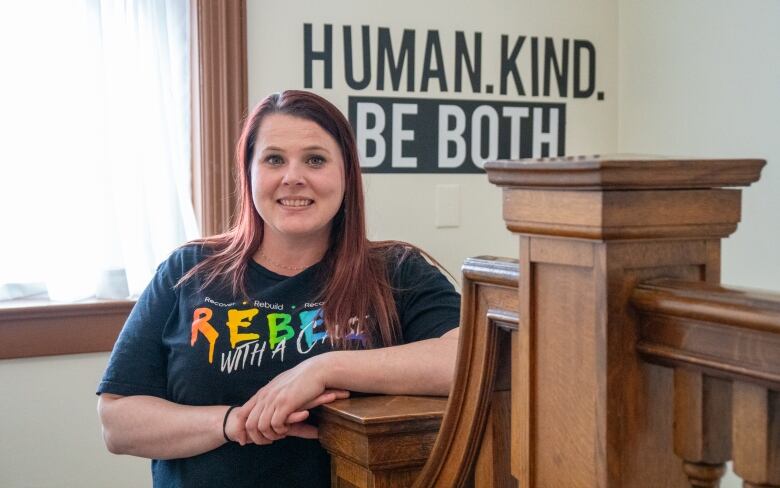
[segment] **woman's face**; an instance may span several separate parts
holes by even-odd
[[[283,114],[272,114],[264,118],[258,130],[251,168],[252,193],[255,207],[265,223],[264,231],[267,237],[273,234],[286,240],[295,239],[322,239],[326,244],[329,238],[332,220],[341,206],[345,189],[343,156],[337,141],[314,121]]]

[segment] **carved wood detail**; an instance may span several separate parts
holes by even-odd
[[[717,486],[725,462],[733,455],[735,472],[745,480],[744,486],[780,486],[780,346],[780,294],[727,287],[712,283],[657,280],[640,284],[634,291],[632,300],[641,318],[641,339],[637,348],[646,360],[675,368],[675,452],[685,460],[685,470],[694,486]],[[724,429],[730,423],[731,433]]]
[[[337,401],[323,406],[314,412],[319,424],[319,437],[321,445],[331,454],[332,486],[365,488],[396,487],[410,486],[416,477],[429,455],[441,422],[447,399],[435,397],[384,396],[367,396]]]
[[[507,432],[494,428],[507,422],[506,404],[502,403],[491,412],[499,354],[502,342],[501,329],[517,329],[518,297],[517,293],[518,271],[517,261],[483,257],[467,259],[463,266],[462,313],[459,348],[455,380],[441,428],[429,460],[415,483],[416,487],[463,487],[470,481],[479,450],[483,446],[482,462],[478,464],[476,477],[482,482],[506,481],[485,458],[500,459],[508,465],[508,459],[501,458],[499,446],[505,445]],[[487,426],[489,433],[486,440],[482,438]],[[499,396],[504,402],[506,396]]]
[[[780,487],[780,385],[776,385],[773,392],[759,385],[738,381],[734,385],[734,398],[732,427],[733,431],[733,446],[734,472],[745,480],[745,486],[766,487]]]
[[[572,156],[556,158],[528,159],[520,161],[499,161],[487,163],[489,181],[497,186],[519,188],[585,190],[704,188],[735,187],[747,186],[758,180],[761,169],[765,166],[766,161],[757,159],[681,159],[635,156],[605,155],[601,156]]]
[[[672,280],[659,280],[640,284],[633,293],[632,302],[641,316],[641,339],[637,348],[648,361],[669,366],[683,365],[726,378],[757,382],[769,387],[780,384],[780,294],[754,291],[699,282],[687,282]]]
[[[719,481],[725,472],[725,463],[731,458],[731,383],[725,380],[709,377],[699,372],[677,367],[674,371],[674,449],[676,454],[684,460],[683,467],[693,487],[719,487]]]
[[[713,427],[714,408],[727,409],[728,389],[720,379],[703,376],[698,384],[681,373],[676,385],[680,393],[676,407],[672,403],[675,381],[671,370],[643,362],[636,348],[640,338],[639,315],[631,305],[632,293],[638,283],[663,277],[717,283],[720,271],[720,239],[735,231],[741,217],[741,190],[722,187],[747,186],[758,179],[764,160],[685,161],[654,158],[623,158],[606,156],[590,158],[559,158],[489,163],[485,166],[491,182],[503,187],[503,215],[508,229],[519,234],[520,296],[520,325],[513,337],[517,345],[513,357],[511,469],[520,486],[682,487],[694,482],[717,483],[719,464],[728,454],[727,435]],[[675,413],[695,423],[678,429],[679,437],[676,447],[690,458],[685,470],[671,448],[675,444],[672,426]],[[703,435],[691,440],[687,431],[701,431]]]
[[[741,190],[720,188],[747,185],[757,180],[764,162],[757,160],[684,161],[656,159],[597,157],[487,163],[489,179],[504,188],[504,217],[508,228],[518,234],[518,262],[485,257],[468,260],[464,268],[461,338],[454,386],[431,454],[415,482],[415,487],[502,487],[545,488],[549,486],[628,488],[718,486],[726,461],[733,456],[735,471],[744,478],[746,487],[780,486],[780,296],[720,286],[720,239],[734,231],[740,219]],[[322,410],[323,443],[334,455],[334,486],[409,486],[426,454],[422,449],[404,455],[412,463],[402,464],[398,448],[384,448],[395,461],[376,453],[381,425],[395,414],[373,423],[338,402]],[[433,441],[431,425],[415,434],[427,445]]]

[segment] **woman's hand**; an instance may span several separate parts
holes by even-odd
[[[246,416],[242,416],[241,409],[237,408],[229,411],[227,422],[225,425],[225,433],[230,440],[238,443],[243,446],[254,441],[248,436],[246,429]],[[296,435],[300,437],[312,438],[316,438],[316,428],[302,422],[309,417],[309,413],[306,409],[292,413],[287,419],[287,422],[291,427],[287,435]],[[270,444],[272,441],[262,437],[256,444]]]
[[[301,414],[305,411],[307,416],[309,409],[349,396],[349,391],[327,389],[324,379],[327,365],[327,353],[306,360],[295,367],[280,374],[260,390],[238,410],[238,417],[245,418],[245,433],[255,444],[266,444],[290,435],[308,438],[317,438],[317,428],[299,421],[289,422],[300,418],[292,415]]]

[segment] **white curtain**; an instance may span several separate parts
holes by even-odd
[[[189,0],[75,0],[42,2],[18,2],[0,7],[3,79],[0,89],[0,251],[0,300],[44,292],[53,300],[77,300],[90,297],[120,298],[139,294],[160,262],[178,245],[199,235],[190,196],[190,129]]]

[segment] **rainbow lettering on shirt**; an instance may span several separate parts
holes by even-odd
[[[246,309],[230,308],[225,311],[219,307],[213,307],[217,302],[206,300],[212,307],[199,307],[194,310],[191,329],[190,346],[195,347],[200,337],[204,337],[208,344],[208,362],[214,365],[214,353],[220,336],[220,320],[219,315],[224,313],[222,323],[228,333],[229,343],[221,341],[219,343],[225,350],[221,353],[220,370],[228,374],[252,366],[260,366],[267,350],[270,351],[270,359],[284,362],[284,355],[288,341],[294,340],[298,354],[307,356],[318,344],[322,344],[329,338],[324,326],[324,316],[322,307],[302,310],[294,314],[282,312],[283,306],[273,306],[265,302],[254,301],[255,307]],[[346,339],[364,341],[364,335],[353,326],[358,322],[354,320],[347,329]]]

